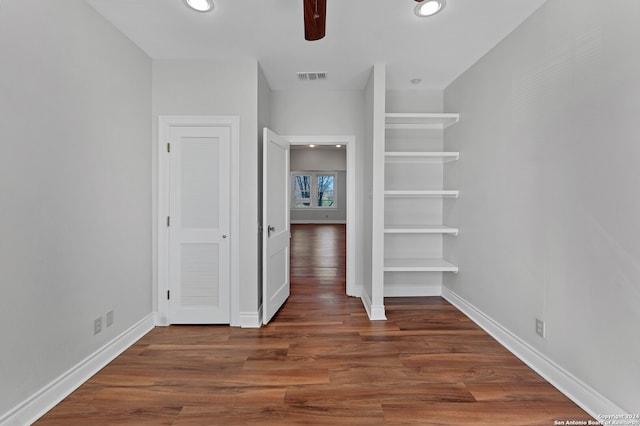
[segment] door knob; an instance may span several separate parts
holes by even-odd
[[[225,234],[221,236],[223,237],[221,238],[226,239],[227,237],[227,235]]]
[[[271,232],[275,231],[275,227],[270,225],[269,225],[267,229],[268,229],[268,236],[270,236]]]

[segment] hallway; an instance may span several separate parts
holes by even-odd
[[[291,243],[291,270],[290,274],[292,295],[297,297],[305,295],[313,296],[310,299],[320,302],[331,300],[335,302],[345,299],[346,271],[346,225],[306,225],[292,224],[291,229],[292,236]]]

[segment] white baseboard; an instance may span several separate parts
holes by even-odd
[[[414,285],[395,285],[391,284],[389,285],[385,284],[384,291],[384,297],[414,297],[437,296],[442,296],[442,286],[439,284],[433,284],[416,286]]]
[[[624,410],[557,364],[553,361],[508,330],[454,292],[443,286],[442,296],[489,334],[507,349],[589,414],[597,419],[599,414],[625,414]]]
[[[257,312],[240,312],[239,319],[239,326],[242,328],[260,328],[262,324],[262,306]]]
[[[0,418],[0,426],[22,426],[31,424],[46,413],[90,378],[147,333],[154,328],[154,314],[150,314],[73,367]]]
[[[368,294],[364,291],[362,291],[361,299],[364,307],[370,320],[387,320],[384,306],[374,306],[371,301]]]
[[[357,286],[357,285],[353,287],[350,292],[347,293],[347,296],[361,298],[362,294],[363,294],[362,287],[363,286]]]
[[[290,224],[347,224],[347,220],[290,220]]]
[[[162,315],[158,312],[154,312],[153,315],[153,321],[155,326],[161,327],[165,327],[170,325],[168,322],[166,317]]]

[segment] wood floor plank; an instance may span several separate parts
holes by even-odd
[[[476,400],[463,383],[444,384],[440,383],[407,383],[401,381],[393,385],[387,381],[383,384],[373,383],[366,387],[359,384],[342,384],[338,386],[334,384],[309,386],[288,387],[285,398],[285,402],[301,405],[310,405],[321,404],[327,406],[334,404],[347,403],[356,405],[372,401],[383,403],[400,403],[410,401],[417,404],[428,402],[472,402]]]
[[[554,425],[556,420],[561,419],[582,420],[586,422],[593,419],[574,406],[561,408],[554,403],[512,401],[508,402],[441,403],[424,404],[420,407],[413,404],[383,404],[386,421],[392,424],[415,424],[437,426],[481,425],[502,426],[533,426]]]
[[[515,401],[534,401],[561,402],[566,401],[566,397],[559,391],[542,380],[541,382],[535,383],[467,383],[466,386],[468,390],[477,401],[500,401],[504,402]]]
[[[182,426],[205,425],[237,425],[258,424],[284,426],[291,425],[330,425],[334,424],[347,425],[384,425],[384,417],[382,408],[379,404],[369,403],[363,406],[353,407],[336,407],[329,409],[325,409],[317,407],[297,406],[292,404],[271,406],[258,406],[250,408],[230,406],[226,407],[185,407],[173,424]]]
[[[281,404],[285,396],[286,389],[281,386],[231,386],[225,383],[211,386],[196,384],[175,382],[171,383],[165,382],[160,386],[138,387],[134,395],[128,387],[109,387],[97,392],[93,398],[94,403],[110,404],[117,404],[121,401],[127,399],[135,401],[139,404],[147,404],[156,401],[168,401],[181,407],[188,406],[232,405],[241,406],[251,406],[256,404],[273,405]]]
[[[374,425],[397,424],[442,425],[552,425],[555,419],[589,419],[588,415],[510,353],[454,307],[440,297],[396,298],[385,299],[388,321],[369,321],[359,299],[345,296],[346,270],[345,225],[293,225],[292,229],[291,296],[269,325],[258,329],[244,329],[221,326],[176,326],[155,328],[39,420],[38,425],[229,425],[243,424],[294,425]]]
[[[288,357],[284,362],[280,359],[268,360],[250,360],[245,363],[245,368],[260,369],[270,369],[274,370],[291,368],[292,363],[298,368],[327,369],[328,372],[331,369],[351,369],[369,367],[377,367],[402,368],[401,361],[384,356],[355,357],[333,356],[297,356],[293,357]]]

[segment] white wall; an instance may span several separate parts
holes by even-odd
[[[310,148],[293,146],[291,150],[291,155],[290,166],[291,170],[310,170],[343,171],[347,170],[347,166],[346,149],[333,147],[329,148]]]
[[[460,235],[445,248],[462,272],[446,277],[444,285],[568,372],[628,412],[640,413],[640,340],[637,333],[640,320],[640,152],[638,119],[640,104],[640,2],[615,0],[602,7],[601,2],[578,0],[550,0],[542,8],[445,90],[445,110],[462,113],[461,121],[446,132],[446,147],[461,151],[461,158],[444,172],[447,186],[461,188],[460,198],[448,206],[446,214],[452,224],[460,227]],[[546,341],[535,335],[534,318],[544,319],[547,329]]]
[[[365,277],[363,286],[362,299],[370,319],[375,320],[381,320],[386,319],[384,308],[384,274],[383,270],[384,258],[384,159],[386,92],[386,66],[382,64],[375,64],[365,88],[365,127],[367,134],[364,146],[364,155],[365,167],[363,171],[366,184],[365,188],[366,202],[366,214],[362,216],[366,227],[364,259]]]
[[[386,112],[399,113],[437,113],[442,112],[444,92],[441,90],[387,90],[385,98]]]
[[[271,98],[271,122],[273,130],[282,135],[291,136],[346,136],[353,135],[356,139],[356,167],[359,172],[356,178],[356,217],[367,214],[363,193],[365,186],[361,173],[365,165],[361,145],[366,142],[364,138],[364,97],[362,91],[310,91],[273,91]],[[362,240],[367,232],[363,227],[363,223],[359,220],[354,224],[358,241],[357,247],[362,247]],[[361,259],[358,259],[355,272],[356,288],[361,286],[363,274]]]
[[[365,137],[360,150],[363,161],[362,176],[364,184],[363,189],[363,208],[362,221],[363,235],[361,249],[363,254],[362,265],[363,270],[362,283],[363,287],[362,292],[362,298],[366,306],[370,303],[372,291],[372,277],[373,273],[372,258],[372,233],[373,229],[372,220],[372,213],[373,207],[371,194],[373,189],[371,185],[373,178],[373,138],[375,117],[374,116],[374,94],[375,90],[374,71],[372,69],[369,79],[365,87],[364,92],[365,101],[364,120]]]
[[[363,91],[318,91],[312,90],[304,91],[298,90],[296,91],[273,91],[271,99],[271,123],[274,131],[282,135],[294,136],[339,135],[355,135],[358,140],[362,139],[363,131]]]
[[[0,158],[0,281],[2,289],[0,300],[0,420],[9,411],[151,313],[151,168],[151,123],[149,102],[151,97],[151,66],[150,59],[81,0],[51,1],[3,0],[0,9],[0,126],[2,130],[2,154]],[[93,336],[94,319],[102,316],[103,332]],[[114,325],[105,329],[105,312],[114,310]]]
[[[232,61],[194,60],[153,60],[153,99],[152,106],[154,133],[154,140],[157,136],[158,115],[236,115],[240,117],[240,215],[239,219],[240,235],[239,250],[242,254],[241,267],[239,273],[240,297],[239,296],[240,313],[257,314],[259,305],[258,290],[260,269],[258,260],[259,248],[258,228],[259,218],[258,205],[259,201],[258,188],[259,177],[257,132],[258,126],[258,66],[255,60]]]

